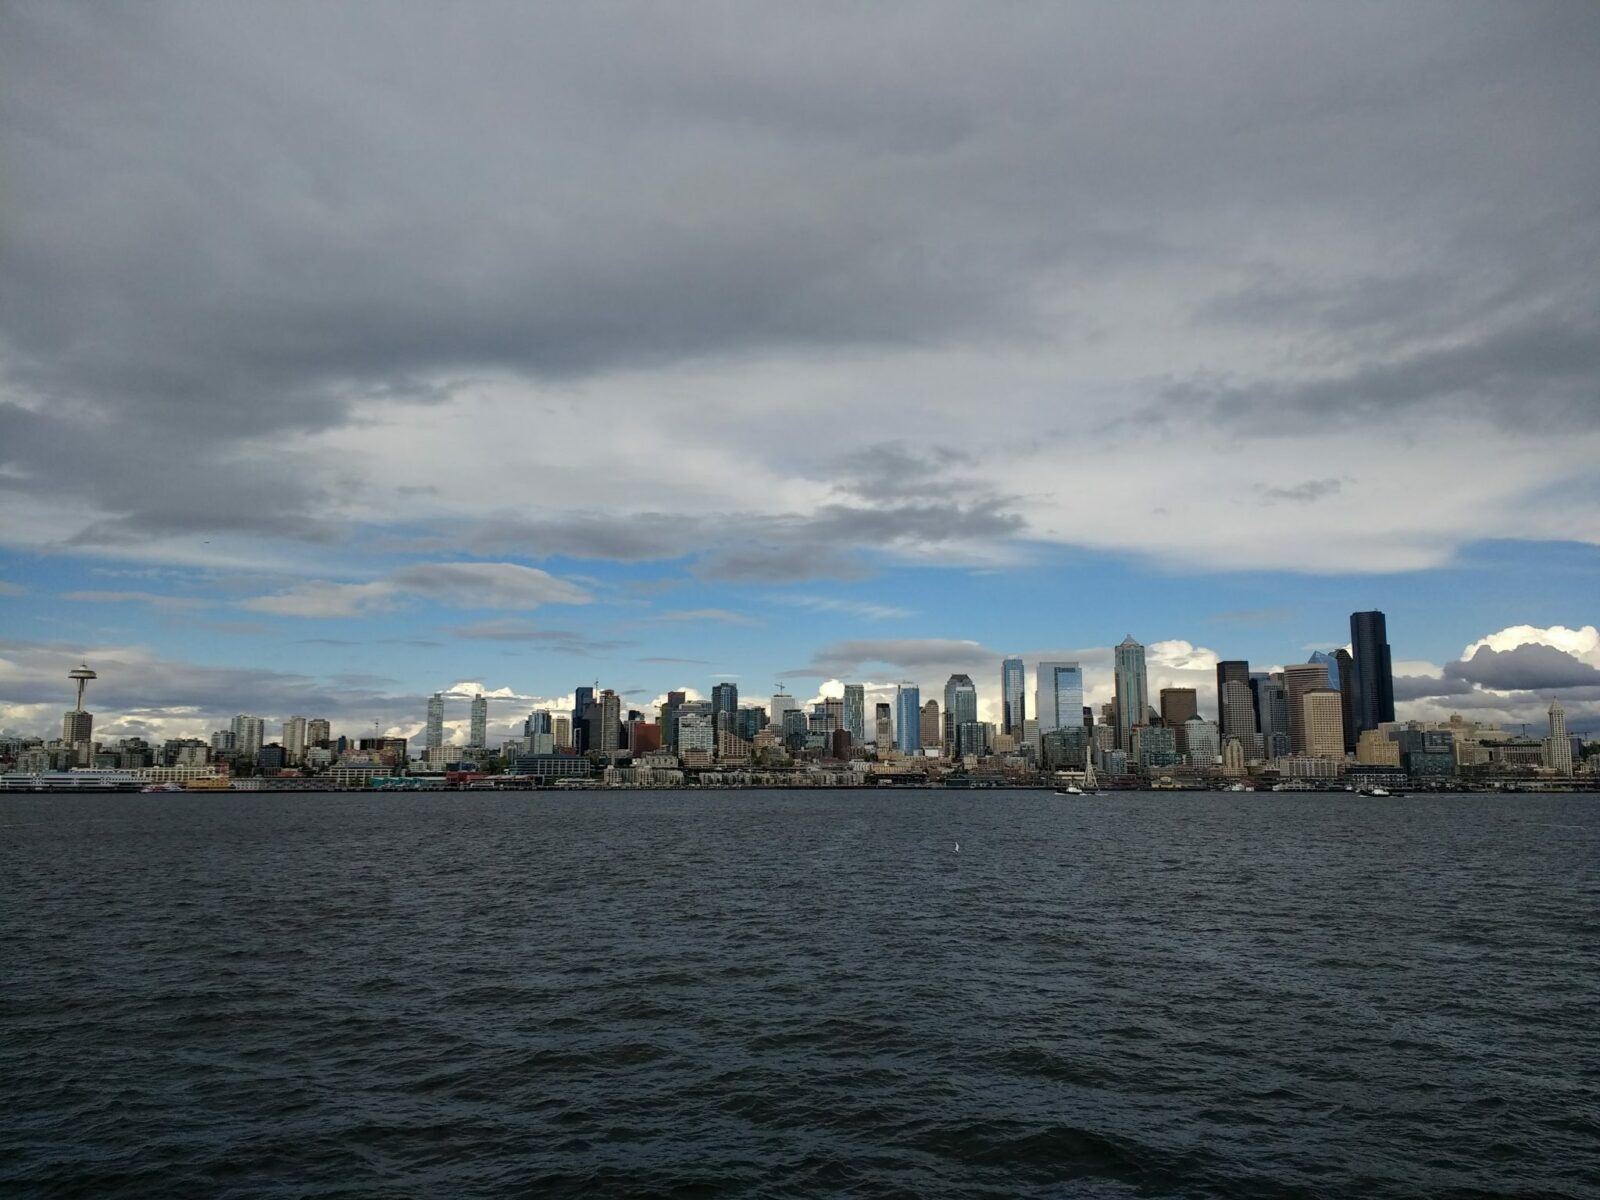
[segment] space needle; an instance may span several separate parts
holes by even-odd
[[[80,764],[90,757],[92,746],[93,715],[84,710],[84,695],[87,682],[97,678],[97,673],[83,664],[68,672],[68,678],[77,681],[77,696],[75,709],[64,714],[62,740],[77,749]]]
[[[85,664],[80,664],[80,666],[68,672],[68,678],[77,681],[77,693],[75,711],[84,711],[84,699],[86,682],[97,678],[97,673]]]

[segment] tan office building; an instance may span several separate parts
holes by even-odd
[[[1330,690],[1327,664],[1307,663],[1286,666],[1282,671],[1288,710],[1290,744],[1293,754],[1310,753],[1304,717],[1305,711],[1303,700],[1307,693],[1313,690]],[[1342,714],[1340,753],[1342,757]]]
[[[1305,741],[1304,752],[1310,755],[1336,759],[1344,759],[1343,708],[1340,692],[1324,687],[1306,691],[1301,700],[1302,719]]]

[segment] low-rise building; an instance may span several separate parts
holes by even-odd
[[[1382,730],[1370,729],[1361,732],[1358,738],[1356,750],[1356,763],[1367,766],[1400,768],[1401,764],[1401,751],[1399,743]]]
[[[1343,769],[1343,761],[1323,756],[1303,754],[1282,756],[1274,760],[1273,765],[1280,777],[1287,779],[1334,779],[1339,777]]]
[[[523,755],[514,759],[507,773],[542,780],[569,778],[585,778],[591,774],[591,764],[582,755],[554,753],[553,754]]]

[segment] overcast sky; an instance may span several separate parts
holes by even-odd
[[[1129,632],[1152,645],[1157,679],[1204,684],[1218,654],[1272,667],[1345,642],[1352,608],[1386,610],[1407,712],[1536,721],[1558,693],[1579,725],[1600,723],[1600,7],[1592,4],[810,5],[52,3],[0,9],[0,728],[47,732],[70,697],[65,670],[88,656],[103,728],[160,734],[209,728],[233,713],[330,715],[347,727],[418,728],[423,695],[449,686],[498,692],[497,724],[595,679],[635,700],[736,676],[746,697],[908,677],[935,691],[952,669],[971,671],[993,716],[1002,653],[1080,655],[1096,701],[1109,695],[1108,648]]]

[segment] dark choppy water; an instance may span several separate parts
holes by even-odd
[[[499,797],[126,797],[0,800],[0,1189],[6,1196],[1286,1196],[1600,1196],[1600,798],[1379,800],[1227,796],[1068,801],[1037,793],[789,793]]]

